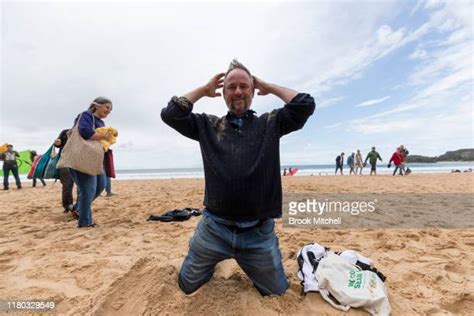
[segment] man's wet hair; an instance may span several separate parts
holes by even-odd
[[[230,64],[225,74],[225,79],[231,71],[237,69],[241,69],[245,71],[249,76],[252,81],[252,77],[253,78],[249,70],[240,62],[236,59],[233,59]]]

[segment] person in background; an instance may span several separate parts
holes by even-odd
[[[33,161],[35,161],[35,157],[39,155],[38,154],[35,149],[30,151],[30,157],[31,163],[33,166]],[[44,182],[44,179],[40,178],[39,179],[43,185],[44,186],[46,186],[46,182]],[[36,178],[33,178],[33,188],[36,187]]]
[[[403,160],[401,165],[403,173],[407,174],[406,172],[408,167],[406,165],[406,157],[409,155],[409,151],[403,146],[405,145],[400,145],[400,152],[402,156]]]
[[[341,175],[343,175],[343,171],[344,157],[344,152],[341,153],[341,154],[337,156],[335,160],[336,162],[335,176],[336,174],[337,176],[337,172],[340,168],[340,170]]]
[[[79,215],[73,200],[73,192],[74,182],[72,178],[70,173],[69,168],[59,168],[59,179],[61,183],[62,187],[62,205],[65,213],[71,212],[72,216],[76,219],[78,219]],[[59,136],[55,139],[54,144],[55,147],[59,148],[59,154],[65,146],[68,138],[67,132],[68,134],[69,129],[65,129],[60,132]]]
[[[16,185],[18,189],[21,189],[22,187],[18,172],[18,167],[16,159],[19,158],[19,153],[13,149],[13,144],[7,144],[7,150],[3,152],[0,157],[3,162],[3,173],[4,177],[3,182],[4,190],[9,190],[9,175],[11,171],[15,179]]]
[[[382,160],[382,159],[374,146],[372,149],[368,154],[364,162],[364,166],[367,162],[368,159],[371,165],[371,170],[370,175],[376,175],[376,168],[377,160],[378,158],[381,162]]]
[[[362,155],[359,149],[357,149],[357,152],[355,158],[355,166],[356,164],[355,174],[357,174],[359,172],[360,175],[362,175],[363,165],[363,160]]]
[[[36,156],[38,155],[36,151],[35,150],[31,150],[30,153],[30,159],[32,163],[32,165],[34,161]],[[32,187],[36,187],[37,179],[38,178],[32,178]],[[44,186],[46,186],[44,179],[40,178],[39,179],[43,185]]]
[[[106,182],[105,186],[106,196],[108,197],[112,197],[110,196],[116,195],[116,194],[112,192],[112,188],[111,179],[112,181],[111,177],[107,177],[106,175]]]
[[[403,155],[401,152],[400,146],[399,149],[398,147],[394,153],[393,153],[388,165],[388,169],[389,167],[390,169],[392,161],[395,165],[395,169],[393,173],[393,175],[394,177],[396,173],[399,169],[399,173],[402,177],[403,175],[402,167],[403,163]]]
[[[355,175],[356,174],[354,170],[356,169],[354,169],[355,163],[355,153],[353,153],[348,157],[347,162],[347,163],[350,168],[350,175],[353,174]]]

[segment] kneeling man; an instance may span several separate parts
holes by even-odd
[[[280,218],[282,214],[282,188],[281,184],[279,143],[282,136],[302,128],[315,109],[314,99],[310,95],[268,83],[252,75],[244,65],[235,60],[230,65],[226,73],[217,74],[206,84],[180,97],[173,97],[166,108],[160,113],[163,121],[183,135],[199,142],[204,166],[205,180],[204,214],[189,244],[189,251],[179,272],[179,286],[187,294],[194,292],[212,277],[216,263],[233,257],[249,277],[262,295],[282,295],[288,287],[288,283],[281,260],[281,255],[274,229],[274,218]],[[193,109],[196,102],[205,96],[213,98],[221,95],[217,90],[223,87],[223,96],[228,108],[227,116],[219,117],[208,114],[194,114]],[[250,108],[256,88],[260,96],[272,94],[280,98],[285,103],[283,107],[258,116]]]

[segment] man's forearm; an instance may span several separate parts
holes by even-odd
[[[205,88],[206,87],[199,87],[185,94],[184,97],[192,103],[194,103],[193,104],[206,95]]]
[[[291,101],[298,93],[297,91],[287,88],[279,86],[275,84],[270,84],[269,91],[271,93],[277,96],[285,102],[286,104],[291,102]]]

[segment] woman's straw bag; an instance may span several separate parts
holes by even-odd
[[[91,175],[98,175],[103,173],[103,169],[104,151],[100,141],[94,140],[86,140],[79,134],[79,124],[82,114],[81,115],[75,125],[68,133],[68,139],[64,147],[61,152],[61,156],[57,164],[57,168],[69,168]],[[95,118],[92,125],[95,130]]]

